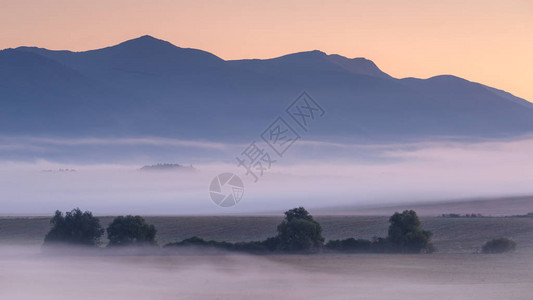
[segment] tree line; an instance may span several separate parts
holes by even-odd
[[[431,252],[435,250],[431,242],[432,232],[423,229],[415,210],[406,210],[401,213],[397,212],[390,217],[387,237],[377,238],[370,240],[350,238],[341,240],[331,240],[326,243],[322,233],[322,227],[304,207],[298,207],[285,212],[285,217],[277,227],[277,234],[262,241],[241,242],[235,243],[220,241],[207,241],[198,237],[193,237],[177,242],[164,245],[167,249],[192,246],[201,247],[210,247],[224,250],[257,253],[281,252],[302,253],[312,253],[322,251],[393,253],[410,253]],[[121,246],[157,246],[156,237],[157,230],[153,225],[149,224],[140,216],[120,216],[115,218],[105,230],[101,226],[98,218],[88,211],[83,212],[78,208],[64,214],[57,210],[50,222],[51,228],[44,238],[44,245],[67,245],[101,246],[103,234],[107,232],[108,247]]]
[[[376,238],[370,240],[350,238],[341,240],[331,240],[326,243],[322,233],[321,225],[302,206],[285,212],[285,219],[277,226],[277,235],[262,241],[258,241],[234,243],[213,241],[206,241],[196,236],[179,242],[167,244],[163,247],[206,246],[237,251],[260,253],[276,252],[295,253],[313,253],[322,251],[351,252],[363,253],[367,252],[380,253],[417,253],[424,252],[429,253],[436,250],[430,242],[432,233],[422,228],[420,221],[415,211],[407,210],[401,213],[396,213],[389,218],[388,236],[384,238]]]
[[[54,217],[51,218],[50,223],[52,227],[49,232],[45,235],[44,242],[44,246],[53,245],[68,245],[97,246],[101,246],[101,239],[104,234],[104,230],[101,226],[98,218],[93,216],[91,212],[87,211],[83,212],[78,208],[64,214],[60,211],[56,211]],[[107,228],[105,231],[109,240],[108,246],[157,245],[155,238],[157,230],[153,225],[147,224],[143,217],[129,215],[116,217]]]

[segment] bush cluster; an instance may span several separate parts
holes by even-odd
[[[390,217],[387,237],[377,237],[371,240],[350,238],[339,240],[331,240],[326,243],[322,233],[321,225],[302,206],[285,212],[285,218],[277,227],[277,235],[261,241],[242,242],[234,243],[222,241],[208,241],[196,236],[177,242],[165,244],[166,248],[181,247],[207,247],[230,251],[236,251],[254,253],[270,253],[274,252],[289,253],[312,253],[320,251],[363,253],[428,253],[436,251],[431,242],[432,232],[423,229],[415,210],[406,210],[401,213],[397,212]],[[108,246],[134,246],[157,245],[155,238],[157,231],[153,225],[149,224],[140,216],[120,216],[115,218],[106,230],[101,227],[99,220],[88,211],[83,212],[78,208],[64,214],[57,210],[49,223],[53,226],[44,238],[44,245],[64,244],[86,246],[99,246],[106,231],[109,242]],[[481,253],[500,253],[512,251],[516,248],[516,242],[506,238],[499,238],[486,242],[482,248]]]
[[[193,237],[182,241],[165,245],[167,247],[200,246],[214,247],[226,250],[249,252],[257,253],[260,252],[272,252],[277,251],[281,252],[304,253],[316,252],[322,249],[324,241],[322,234],[322,229],[320,225],[303,207],[298,207],[285,212],[285,219],[277,226],[277,235],[262,241],[258,241],[234,243],[225,242],[207,241],[197,237]]]
[[[100,244],[100,239],[104,232],[99,223],[99,220],[93,216],[91,212],[83,212],[78,208],[63,215],[60,211],[56,211],[54,216],[50,221],[52,228],[46,235],[44,239],[45,244],[61,243],[75,245],[93,246]]]
[[[104,230],[101,226],[98,218],[94,217],[90,211],[83,212],[78,208],[64,214],[60,211],[56,211],[54,216],[49,223],[53,226],[45,236],[44,241],[44,246],[57,245],[66,245],[99,246],[101,243],[101,238],[104,234]],[[108,246],[124,246],[133,245],[137,246],[152,245],[156,245],[155,237],[156,233],[155,227],[146,223],[142,217],[129,215],[116,217],[106,230],[108,235],[109,242]]]
[[[199,247],[253,253],[312,253],[320,251],[363,253],[430,253],[436,251],[431,242],[432,232],[423,229],[415,210],[406,210],[401,213],[397,212],[389,217],[388,237],[377,237],[371,240],[350,238],[339,240],[331,240],[324,244],[321,225],[302,206],[285,212],[285,218],[277,227],[277,235],[261,241],[242,242],[234,243],[223,241],[205,240],[196,236],[177,242],[165,244],[164,248],[189,247]],[[103,235],[106,231],[109,242],[108,246],[157,246],[155,238],[157,231],[154,225],[148,224],[141,216],[120,216],[115,218],[105,231],[101,226],[98,218],[94,217],[90,211],[82,212],[78,207],[64,214],[57,210],[50,221],[52,227],[44,239],[44,246],[61,244],[85,246],[99,246]],[[502,253],[515,250],[516,242],[506,238],[497,238],[485,243],[482,248],[481,253]]]
[[[431,232],[423,230],[417,215],[412,210],[394,214],[390,219],[389,236],[385,238],[376,238],[371,241],[367,240],[350,238],[342,240],[332,240],[324,244],[321,226],[302,206],[285,212],[285,219],[277,226],[277,235],[263,241],[259,241],[236,243],[209,241],[194,237],[175,243],[169,243],[164,247],[174,247],[195,246],[210,247],[233,251],[258,252],[310,253],[321,251],[356,252],[363,253],[369,252],[380,253],[408,253],[433,252],[434,248],[430,242]]]

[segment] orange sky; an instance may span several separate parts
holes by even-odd
[[[169,41],[178,46],[197,48],[211,52],[225,59],[256,58],[270,58],[293,52],[318,49],[330,54],[336,53],[349,57],[365,57],[372,60],[384,71],[396,77],[418,77],[425,78],[440,74],[452,74],[502,89],[533,102],[533,0],[499,1],[422,1],[416,0],[392,1],[320,1],[316,0],[296,1],[287,0],[283,1],[209,1],[193,0],[189,1],[91,0],[50,0],[44,1],[14,0],[0,0],[0,49],[25,45],[32,45],[53,49],[86,50],[112,45],[125,40],[147,34]]]

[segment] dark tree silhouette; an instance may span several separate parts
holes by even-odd
[[[78,207],[69,212],[65,212],[65,216],[58,210],[56,211],[54,216],[50,221],[52,227],[45,237],[44,242],[45,245],[56,244],[67,244],[91,246],[96,246],[100,244],[100,239],[104,232],[100,225],[98,218],[94,217],[90,211],[82,212]]]
[[[278,249],[284,251],[313,251],[321,249],[324,241],[322,234],[322,229],[319,223],[315,221],[311,215],[302,207],[299,207],[285,212],[285,218],[277,228],[278,233],[277,237]]]
[[[401,213],[396,212],[389,219],[390,225],[388,231],[388,239],[396,249],[397,252],[418,253],[424,250],[431,253],[434,249],[430,241],[432,234],[430,231],[423,230],[419,219],[415,211],[411,210],[406,210]]]
[[[154,225],[148,224],[146,222],[141,216],[135,216],[129,215],[127,216],[122,216],[116,217],[107,229],[107,231],[109,242],[109,246],[145,245],[155,245],[156,243],[155,239],[156,231]]]
[[[493,253],[503,253],[511,251],[514,251],[516,247],[516,243],[513,241],[507,238],[498,238],[489,241],[484,244],[482,248],[482,253],[488,254]]]
[[[372,242],[369,240],[361,239],[350,238],[342,240],[331,240],[325,245],[325,249],[337,251],[354,252],[372,252]]]

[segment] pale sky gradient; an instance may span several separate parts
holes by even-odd
[[[146,34],[169,41],[177,46],[196,48],[208,51],[224,59],[269,58],[294,52],[318,49],[330,54],[339,54],[349,57],[365,57],[372,60],[384,71],[395,77],[416,77],[425,78],[441,74],[451,74],[508,91],[533,102],[533,0],[487,1],[422,1],[416,0],[394,1],[321,1],[317,0],[295,1],[216,1],[186,0],[179,1],[103,0],[53,0],[41,1],[19,0],[0,0],[0,49],[21,46],[37,46],[51,49],[86,50],[104,47]]]

